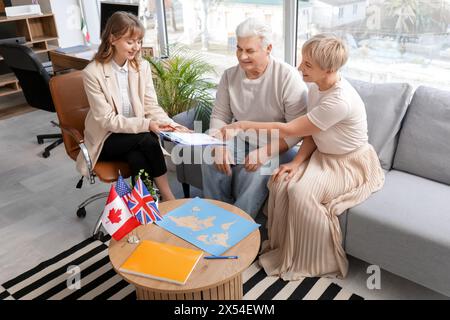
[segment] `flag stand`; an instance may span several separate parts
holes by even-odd
[[[127,242],[130,244],[136,244],[140,243],[140,240],[138,236],[136,235],[129,235]]]
[[[127,243],[128,242],[130,244],[136,244],[140,243],[140,239],[137,232],[137,228],[132,230],[131,234],[128,235]],[[134,234],[135,233],[137,234]]]

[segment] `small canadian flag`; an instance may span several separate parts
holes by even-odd
[[[124,202],[118,195],[116,191],[114,186],[112,184],[109,194],[102,216],[101,220],[104,227],[107,232],[117,241],[121,239],[131,231],[137,227],[140,226],[140,222],[131,214],[127,206]]]

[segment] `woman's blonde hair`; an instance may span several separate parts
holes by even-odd
[[[322,70],[330,70],[334,72],[339,70],[347,62],[349,53],[347,46],[343,40],[334,35],[326,34],[319,34],[304,42],[302,49],[302,55],[308,55],[319,65]]]
[[[104,63],[109,62],[112,58],[114,53],[114,49],[111,43],[116,40],[128,34],[132,37],[136,36],[141,39],[144,37],[145,31],[144,27],[137,17],[130,13],[119,11],[113,14],[108,20],[101,36],[101,43],[97,52],[94,58],[94,60],[100,63]],[[139,69],[139,60],[141,55],[139,50],[135,56],[129,63],[137,70]]]

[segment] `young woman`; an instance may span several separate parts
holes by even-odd
[[[299,136],[304,138],[300,149],[293,161],[276,169],[269,183],[268,224],[269,240],[264,245],[259,261],[269,275],[278,275],[285,280],[296,280],[306,276],[347,276],[348,262],[341,243],[342,239],[338,216],[347,209],[360,203],[369,197],[371,193],[380,190],[384,183],[384,175],[378,157],[372,146],[368,143],[366,114],[364,104],[357,92],[337,71],[346,63],[348,56],[348,49],[342,41],[334,36],[318,35],[307,41],[302,48],[302,62],[299,68],[309,87],[307,114],[287,123],[271,123],[237,122],[222,129],[222,134],[228,137],[240,130],[255,129],[277,129],[280,137]]]
[[[161,130],[187,130],[186,128],[173,122],[158,104],[153,84],[150,64],[139,56],[144,32],[144,28],[136,17],[131,14],[123,12],[116,12],[109,19],[102,35],[101,44],[93,61],[84,70],[84,85],[90,106],[85,122],[84,139],[94,166],[98,159],[110,161],[115,160],[125,161],[129,164],[133,176],[137,175],[140,169],[145,169],[154,179],[164,201],[174,199],[174,195],[171,191],[166,174],[167,170],[157,134]],[[88,170],[81,154],[77,160],[77,167],[82,174],[88,175]]]

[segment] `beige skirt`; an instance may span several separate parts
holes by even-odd
[[[270,190],[268,204],[268,233],[269,239],[263,245],[262,253],[259,258],[259,262],[268,275],[276,275],[285,280],[297,280],[304,277],[323,276],[334,276],[345,277],[348,270],[348,261],[342,246],[342,236],[338,216],[346,210],[366,200],[372,193],[381,189],[384,183],[384,174],[377,155],[371,144],[367,144],[350,153],[342,155],[332,155],[314,151],[309,160],[303,163],[296,174],[288,181],[284,180],[285,176],[280,177],[276,183],[271,178],[267,184]]]

